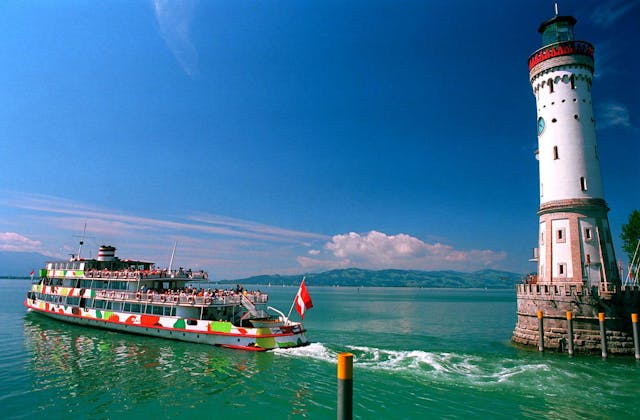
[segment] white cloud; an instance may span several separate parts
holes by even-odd
[[[374,269],[394,268],[427,270],[438,269],[449,269],[472,270],[485,268],[506,258],[506,253],[489,250],[458,250],[449,245],[438,243],[429,244],[407,234],[388,235],[381,232],[371,231],[364,235],[352,232],[333,236],[330,241],[325,244],[323,254],[309,252],[313,257],[298,257],[298,263],[307,269],[322,269],[346,267],[354,267]]]
[[[198,71],[198,54],[190,39],[190,26],[194,14],[196,3],[194,0],[171,1],[169,0],[154,0],[153,3],[154,10],[160,33],[168,47],[184,71],[190,76],[195,75]]]
[[[81,203],[46,195],[34,194],[15,194],[6,191],[4,197],[6,202],[10,207],[38,212],[42,214],[38,218],[38,222],[45,222],[52,227],[67,229],[71,226],[76,226],[85,220],[92,233],[124,236],[134,234],[139,235],[146,231],[153,234],[158,231],[169,232],[196,232],[200,234],[214,236],[222,236],[269,242],[293,243],[303,245],[309,240],[325,240],[328,236],[314,233],[286,229],[249,221],[211,214],[201,214],[183,217],[183,221],[153,218],[122,214],[109,209],[87,206]]]
[[[469,271],[495,266],[506,258],[506,253],[490,250],[462,250],[446,244],[441,239],[430,244],[408,234],[389,235],[376,231],[360,234],[354,232],[336,235],[332,237],[310,232],[291,230],[255,222],[211,214],[186,215],[169,218],[142,217],[50,196],[2,191],[1,207],[20,210],[12,220],[12,226],[0,222],[0,226],[6,233],[0,235],[0,250],[35,251],[58,257],[77,252],[77,237],[86,221],[88,236],[82,256],[93,256],[98,245],[105,243],[117,246],[119,255],[129,258],[143,258],[163,264],[169,261],[173,242],[178,241],[177,264],[194,268],[213,269],[215,278],[238,278],[246,275],[270,273],[295,274],[301,271],[317,271],[339,268],[356,267],[368,269],[382,269],[391,268],[425,270],[450,269]],[[28,226],[41,232],[36,241],[16,233],[20,226]]]
[[[0,250],[4,251],[25,252],[38,252],[41,245],[41,241],[32,240],[24,236],[14,232],[2,232],[0,235]]]
[[[632,9],[640,4],[639,0],[611,0],[602,2],[592,10],[591,19],[596,25],[603,27],[608,27],[631,10]]]
[[[287,273],[287,270],[300,270],[295,257],[305,252],[314,244],[327,242],[329,236],[311,232],[293,230],[246,220],[237,219],[213,214],[180,215],[169,218],[153,218],[124,213],[116,209],[104,208],[53,196],[0,190],[0,210],[15,213],[10,222],[0,219],[0,229],[7,232],[19,231],[23,225],[39,232],[37,241],[29,242],[7,234],[0,238],[0,250],[12,250],[29,251],[43,244],[39,252],[57,258],[61,258],[77,252],[79,236],[86,221],[87,235],[82,253],[84,257],[94,256],[98,246],[106,243],[118,247],[118,254],[127,258],[144,258],[164,265],[169,260],[173,243],[177,240],[176,263],[186,267],[215,269],[212,278],[236,278],[251,274],[263,274],[267,272]]]
[[[596,107],[597,125],[598,128],[606,128],[615,126],[630,127],[630,117],[628,108],[621,104],[613,102],[607,102],[609,103],[604,103]]]

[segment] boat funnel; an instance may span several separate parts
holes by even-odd
[[[107,246],[103,245],[99,247],[98,256],[97,260],[100,261],[114,261],[116,260],[115,255],[116,248],[112,246]]]

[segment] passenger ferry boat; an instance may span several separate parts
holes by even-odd
[[[56,319],[77,324],[151,336],[238,349],[260,351],[278,348],[296,347],[308,344],[302,323],[290,321],[283,313],[267,305],[268,296],[260,292],[247,292],[238,287],[234,290],[225,290],[194,288],[188,285],[207,280],[207,273],[203,271],[192,272],[181,268],[177,270],[158,270],[152,262],[132,260],[123,260],[115,256],[116,247],[102,245],[99,250],[97,259],[82,259],[73,256],[70,261],[49,262],[33,283],[24,303],[28,310]]]

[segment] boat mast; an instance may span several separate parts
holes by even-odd
[[[78,262],[81,258],[81,254],[82,246],[84,245],[84,241],[86,238],[86,231],[87,223],[85,220],[84,226],[83,233],[81,236],[77,235],[73,235],[80,238],[78,251],[74,259]]]
[[[168,270],[169,274],[171,274],[173,262],[174,260],[175,252],[177,244],[177,240],[176,242],[175,240],[173,248],[169,265]]]

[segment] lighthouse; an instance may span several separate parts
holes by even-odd
[[[572,16],[556,16],[539,25],[543,47],[529,57],[529,77],[536,101],[540,192],[538,254],[538,281],[542,284],[581,284],[607,291],[620,284],[607,213],[609,209],[604,199],[591,94],[594,69],[594,48],[589,42],[574,40],[574,27],[576,20]]]
[[[594,46],[588,42],[576,40],[574,33],[575,17],[558,15],[556,7],[556,15],[541,24],[538,29],[542,39],[542,47],[533,53],[528,60],[529,77],[537,109],[536,124],[538,147],[535,154],[539,164],[539,231],[533,259],[537,264],[537,274],[516,287],[517,299],[517,323],[513,336],[514,342],[531,346],[564,350],[570,339],[579,352],[599,351],[603,343],[612,347],[611,352],[627,353],[633,350],[629,314],[639,310],[638,289],[622,286],[614,252],[613,242],[607,214],[609,209],[604,197],[591,94],[594,70]],[[575,327],[576,337],[572,336]]]

